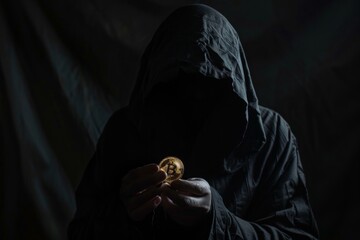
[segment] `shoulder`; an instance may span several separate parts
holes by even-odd
[[[256,163],[258,167],[259,165],[262,173],[257,175],[262,177],[262,182],[266,182],[267,187],[278,182],[278,180],[288,177],[297,178],[297,173],[300,159],[299,157],[297,141],[287,121],[277,112],[268,108],[260,107],[266,140],[260,151]]]
[[[262,118],[264,131],[266,136],[266,140],[261,150],[261,153],[267,156],[271,156],[270,160],[271,166],[274,162],[274,161],[281,165],[287,162],[292,161],[297,161],[298,157],[298,146],[296,138],[291,129],[288,123],[280,114],[273,110],[264,107],[260,107],[261,114]]]
[[[262,119],[264,130],[266,136],[267,142],[270,141],[277,141],[280,143],[285,143],[296,139],[292,132],[291,128],[286,120],[277,112],[271,109],[261,106],[260,107],[261,117]]]
[[[117,123],[131,123],[129,122],[128,111],[129,113],[128,107],[124,107],[122,108],[121,108],[112,113],[112,114],[107,122],[105,126],[105,129],[109,127],[113,127],[117,125],[119,124]]]
[[[131,128],[135,126],[130,119],[129,114],[129,110],[127,106],[122,108],[121,108],[112,113],[112,114],[108,120],[103,130],[103,132],[112,131],[110,132],[118,131],[118,130]]]
[[[135,136],[137,132],[135,125],[130,119],[129,115],[129,111],[128,107],[123,107],[114,112],[110,117],[105,125],[100,138],[100,142],[110,140],[112,141],[116,139],[126,139],[130,140],[131,136]]]

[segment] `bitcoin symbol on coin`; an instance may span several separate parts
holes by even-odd
[[[170,156],[165,158],[160,162],[159,166],[163,171],[167,173],[167,178],[164,180],[169,183],[175,180],[179,179],[183,176],[184,170],[184,166],[181,160],[180,159],[175,157]]]

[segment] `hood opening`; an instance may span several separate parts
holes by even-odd
[[[201,4],[195,4],[180,8],[171,14],[160,26],[143,54],[137,80],[129,104],[132,119],[141,129],[145,127],[164,128],[153,121],[157,118],[161,118],[161,123],[176,128],[174,118],[179,125],[187,123],[187,130],[179,127],[178,131],[187,131],[193,133],[193,139],[197,139],[197,134],[205,129],[203,126],[211,122],[213,128],[219,128],[226,132],[222,134],[217,132],[218,136],[208,134],[207,138],[236,138],[237,145],[247,145],[249,151],[257,151],[265,141],[265,137],[257,99],[252,83],[244,52],[237,34],[235,30],[224,16],[212,8]],[[228,171],[235,167],[236,163],[226,163]],[[237,124],[236,131],[231,129],[232,124]],[[151,133],[149,137],[154,137],[157,133]],[[227,150],[221,154],[229,154]],[[235,147],[233,143],[228,146]],[[152,127],[148,122],[152,122]]]

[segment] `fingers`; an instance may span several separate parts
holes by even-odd
[[[130,195],[132,195],[142,191],[150,186],[158,185],[166,179],[166,174],[164,171],[160,170],[152,175],[145,176],[140,179],[136,180],[131,184],[127,185],[125,188],[126,192]]]
[[[161,203],[160,190],[160,183],[166,179],[166,173],[160,169],[157,164],[150,164],[131,170],[122,180],[120,190],[120,196],[130,218],[136,221],[142,220],[150,213]]]
[[[196,178],[193,179],[185,180],[180,179],[176,180],[171,183],[171,188],[181,192],[187,193],[191,195],[198,196],[203,196],[209,194],[209,188],[207,182],[202,179]]]
[[[197,209],[201,210],[205,204],[204,199],[205,198],[200,197],[196,197],[187,195],[175,190],[174,190],[168,186],[164,185],[166,186],[162,186],[162,193],[167,199],[166,205],[167,203],[170,208],[173,205],[180,207],[184,210],[189,208],[193,209]],[[167,201],[169,200],[172,202]]]
[[[166,178],[166,173],[158,168],[158,166],[157,165],[155,169],[152,165],[147,167],[145,165],[144,169],[136,169],[125,176],[122,182],[121,191],[121,195],[126,198],[131,197],[143,191],[149,187],[157,185],[164,181]],[[130,178],[133,177],[132,179]]]
[[[142,220],[156,208],[160,204],[162,200],[160,196],[159,197],[158,195],[153,198],[149,200],[143,204],[139,206],[139,207],[132,210],[129,213],[130,218],[134,220],[135,221],[140,221]]]
[[[153,163],[151,164],[150,164],[136,168],[130,171],[129,172],[125,177],[124,175],[123,181],[125,184],[129,182],[134,181],[132,180],[146,175],[150,175],[158,171],[159,169],[158,165]]]
[[[162,194],[161,195],[162,201],[162,205],[165,211],[173,220],[182,225],[193,226],[204,220],[210,211],[211,209],[211,192],[209,184],[205,180],[201,179],[189,179],[187,180],[179,180],[175,181],[170,184],[164,183],[161,187]]]
[[[154,186],[152,186],[147,189],[140,194],[138,194],[127,199],[126,202],[127,208],[131,211],[151,199],[158,195],[162,194],[161,193],[160,187]]]
[[[162,192],[164,196],[171,199],[171,202],[176,205],[183,207],[190,205],[190,200],[187,200],[186,196],[173,190],[168,186],[163,186],[162,188]]]
[[[173,220],[182,225],[189,226],[191,226],[198,223],[204,217],[206,213],[204,209],[193,208],[187,207],[189,208],[180,207],[173,202],[171,198],[168,197],[163,194],[161,197],[162,199],[162,205],[164,210]]]

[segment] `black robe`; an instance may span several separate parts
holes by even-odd
[[[204,5],[190,5],[178,9],[167,18],[158,29],[143,55],[136,84],[129,105],[115,112],[106,125],[98,143],[96,151],[88,165],[76,193],[77,210],[68,230],[70,239],[157,239],[318,239],[318,231],[309,202],[296,140],[287,123],[279,114],[269,109],[259,106],[252,83],[244,52],[236,32],[227,19],[215,10]],[[165,156],[176,156],[183,160],[185,167],[184,178],[203,177],[211,186],[212,201],[209,216],[200,226],[184,227],[175,223],[165,215],[160,206],[142,222],[134,222],[129,219],[119,197],[120,180],[130,169],[150,163],[159,163]]]

